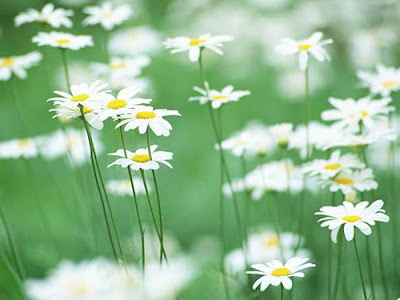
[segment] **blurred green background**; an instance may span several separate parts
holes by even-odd
[[[243,33],[225,47],[226,56],[222,57],[212,54],[206,57],[205,62],[208,80],[217,89],[232,83],[237,89],[251,90],[251,96],[223,108],[223,129],[226,136],[242,128],[251,120],[257,120],[267,125],[282,122],[303,123],[302,95],[288,97],[294,83],[282,81],[281,74],[287,69],[265,58],[265,51],[273,51],[274,43],[266,45],[261,42],[268,39],[269,21],[277,16],[296,28],[293,38],[308,36],[312,31],[321,30],[336,43],[328,50],[332,55],[332,62],[321,66],[311,65],[311,87],[314,79],[322,84],[312,91],[312,119],[319,120],[320,112],[328,107],[327,97],[359,97],[366,94],[366,90],[361,89],[355,74],[358,68],[372,68],[378,61],[396,65],[399,55],[398,38],[390,46],[390,55],[365,66],[354,64],[351,44],[357,32],[370,32],[383,22],[398,35],[398,31],[389,7],[376,9],[377,1],[357,1],[360,14],[368,8],[369,14],[348,16],[347,23],[341,24],[333,19],[334,14],[324,1],[288,1],[281,9],[259,8],[251,1],[189,1],[145,0],[132,2],[133,8],[137,4],[139,14],[124,27],[144,25],[150,26],[160,33],[161,40],[182,34],[199,34],[203,28],[194,28],[199,19],[209,17],[218,8],[227,13],[226,19],[238,17],[230,11],[240,11],[247,16],[243,20],[245,28],[239,23],[229,29]],[[78,260],[99,256],[111,256],[94,182],[89,163],[72,171],[63,159],[48,162],[38,158],[27,160],[0,160],[0,203],[15,237],[29,277],[42,277],[63,258]],[[160,148],[174,153],[173,170],[163,168],[158,172],[164,210],[166,230],[178,240],[183,250],[189,252],[200,236],[218,236],[218,157],[213,147],[215,141],[206,108],[186,100],[193,95],[192,87],[201,84],[197,65],[190,63],[185,54],[172,55],[160,47],[160,51],[152,55],[152,63],[143,74],[153,82],[147,94],[154,97],[153,105],[159,108],[177,109],[183,117],[170,119],[174,129],[169,138],[151,138]],[[48,111],[52,106],[45,101],[52,96],[52,91],[66,89],[62,79],[60,54],[56,49],[39,48],[45,58],[40,65],[31,69],[26,80],[17,80],[16,87],[23,114],[22,121],[12,100],[10,82],[0,82],[0,141],[16,138],[49,134],[59,127]],[[320,267],[301,283],[295,284],[295,294],[302,299],[322,299],[326,286],[326,232],[318,227],[313,213],[327,200],[328,193],[324,191],[307,199],[305,225],[306,247],[312,250],[313,260]],[[41,8],[45,1],[3,0],[0,4],[0,56],[20,55],[37,49],[31,40],[39,28],[34,24],[28,24],[16,29],[12,20],[18,13],[30,7]],[[82,16],[79,6],[75,6],[74,28],[58,30],[93,35],[95,47],[68,53],[70,61],[104,61],[102,45],[102,30],[98,27],[81,27]],[[182,299],[219,299],[222,290],[215,271],[211,268],[203,271],[198,279],[182,293]],[[100,135],[104,146],[100,161],[104,176],[108,179],[125,178],[125,172],[117,168],[105,169],[112,159],[104,155],[120,148],[118,136],[110,122]],[[128,245],[132,228],[136,224],[130,202],[127,198],[114,198],[112,204],[124,244]],[[17,286],[4,264],[0,261],[0,299],[20,299]],[[307,14],[295,19],[292,13],[304,5],[317,6],[323,21],[309,24],[302,30],[300,20],[311,22]],[[228,205],[227,237],[230,248],[238,247],[239,243],[232,207]],[[265,203],[253,203],[253,225],[270,224]],[[230,21],[219,18],[210,32],[215,34],[236,33],[225,31]],[[127,138],[131,149],[146,145],[143,137],[131,132]],[[357,274],[353,274],[354,262],[346,264],[350,289],[359,284]],[[289,207],[284,195],[278,195],[282,225],[285,229],[285,213]],[[384,175],[378,172],[379,197],[385,199],[387,192]],[[239,161],[230,156],[230,164],[235,178],[240,176]],[[385,251],[389,253],[389,226],[385,226]],[[184,18],[174,18],[180,12],[179,7],[191,9]],[[331,1],[339,7],[346,11],[344,1]],[[297,68],[297,62],[294,58],[291,62],[293,70]],[[256,166],[257,161],[249,161],[249,169]],[[1,235],[0,244],[4,250],[5,240]],[[271,159],[282,157],[283,153],[276,153]],[[292,153],[294,159],[300,163],[296,153]],[[85,193],[77,192],[78,184]],[[229,54],[231,46],[235,51],[234,55]],[[23,125],[23,121],[30,127],[28,131]],[[75,122],[72,126],[79,127],[81,123]],[[94,233],[95,240],[89,240]]]

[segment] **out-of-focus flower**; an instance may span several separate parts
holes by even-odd
[[[106,187],[109,192],[114,195],[119,196],[129,196],[133,195],[132,190],[131,184],[129,180],[111,180],[107,182],[107,186]],[[138,194],[145,194],[145,190],[142,179],[138,177],[133,177],[133,184],[135,189],[135,193]]]
[[[189,59],[193,62],[197,62],[199,60],[201,51],[203,49],[208,49],[220,55],[224,55],[221,49],[223,45],[223,43],[232,41],[233,37],[226,35],[219,35],[213,36],[210,34],[205,34],[200,36],[197,38],[179,37],[167,39],[164,43],[166,49],[171,49],[171,53],[176,53],[188,51],[189,55]]]
[[[91,6],[83,8],[83,12],[88,15],[83,21],[83,25],[93,25],[100,24],[104,29],[109,30],[113,29],[116,25],[120,25],[129,18],[132,14],[132,10],[129,5],[122,5],[114,8],[111,2],[105,2],[98,6]]]
[[[172,129],[172,125],[163,118],[166,116],[181,116],[177,110],[155,109],[150,106],[137,106],[134,111],[130,114],[125,115],[121,117],[122,121],[117,124],[117,128],[121,126],[125,126],[124,131],[135,130],[137,127],[140,134],[145,134],[149,127],[155,135],[160,136],[169,136]]]
[[[230,102],[234,102],[238,101],[245,96],[250,95],[250,91],[235,91],[233,86],[230,85],[219,91],[212,89],[207,91],[202,89],[198,87],[194,87],[194,90],[200,94],[200,96],[189,97],[189,101],[199,101],[200,104],[204,104],[211,101],[211,106],[215,109],[219,108],[224,104]]]
[[[78,50],[82,48],[93,46],[93,40],[91,36],[83,35],[75,35],[68,33],[61,32],[57,32],[53,31],[54,32],[40,32],[31,40],[39,46],[49,46],[57,48],[67,49],[74,50]]]
[[[32,158],[38,156],[38,149],[37,140],[34,138],[25,138],[23,139],[15,139],[7,141],[0,142],[0,158],[3,159]]]
[[[25,79],[27,76],[27,72],[26,70],[38,64],[42,59],[42,54],[36,51],[20,56],[16,56],[6,57],[0,58],[0,81],[5,81],[11,78],[13,74],[21,79]]]
[[[114,165],[118,165],[124,168],[130,167],[133,170],[156,170],[160,167],[160,163],[164,164],[172,169],[172,165],[167,161],[173,159],[173,153],[164,151],[156,151],[158,145],[152,145],[150,148],[151,157],[150,157],[148,148],[141,148],[136,150],[135,152],[127,151],[127,156],[126,158],[124,149],[120,149],[113,153],[108,154],[112,156],[117,156],[122,157],[107,166],[110,167]]]
[[[353,240],[354,236],[354,227],[358,228],[364,235],[370,235],[372,231],[370,226],[375,225],[375,222],[388,222],[389,218],[385,213],[385,212],[382,208],[385,203],[381,200],[377,200],[369,205],[369,202],[365,201],[359,203],[355,206],[350,202],[344,201],[343,205],[335,206],[324,206],[319,211],[314,214],[325,216],[319,220],[321,227],[327,227],[331,232],[331,238],[334,243],[336,243],[338,233],[342,225],[344,225],[344,232],[346,240],[349,241]]]
[[[377,65],[376,69],[376,73],[372,73],[363,71],[358,71],[357,76],[362,80],[362,84],[370,89],[371,94],[379,94],[383,97],[390,96],[392,92],[400,91],[400,70],[393,67],[386,67],[382,65]]]
[[[299,277],[301,278],[305,276],[303,272],[299,272],[307,268],[315,267],[316,265],[311,263],[307,263],[309,259],[305,258],[294,257],[290,259],[284,264],[280,261],[274,260],[265,264],[255,264],[250,266],[257,271],[248,271],[245,273],[250,274],[261,275],[261,277],[255,281],[252,287],[255,291],[260,285],[260,291],[265,291],[270,285],[275,286],[281,285],[287,290],[291,290],[292,286],[292,282],[291,277]]]
[[[287,38],[283,39],[281,43],[276,47],[276,51],[283,55],[290,55],[294,54],[299,53],[299,66],[302,71],[307,69],[308,65],[309,53],[313,56],[319,61],[321,62],[326,60],[330,60],[330,57],[323,47],[326,45],[334,43],[332,39],[330,39],[321,41],[323,34],[320,32],[314,32],[310,38],[304,40],[298,41],[291,39]]]
[[[68,27],[69,28],[73,26],[72,22],[69,17],[73,15],[73,10],[67,10],[60,8],[55,9],[54,4],[48,3],[43,7],[41,11],[36,10],[31,8],[26,11],[19,14],[15,17],[15,25],[20,26],[26,23],[33,23],[33,22],[50,25],[51,27],[58,28],[62,26]]]
[[[289,123],[281,123],[269,127],[269,130],[275,141],[277,145],[284,148],[288,147],[293,131],[293,124]]]
[[[129,76],[133,77],[137,76],[141,74],[143,68],[149,65],[151,61],[149,57],[145,55],[141,55],[136,57],[126,57],[122,58],[118,57],[112,57],[110,64],[97,63],[93,63],[92,67],[95,71],[101,75],[108,75],[113,72],[113,76],[119,76],[123,77]]]
[[[333,124],[340,129],[347,128],[352,131],[356,132],[360,130],[361,124],[370,129],[374,127],[374,120],[379,119],[386,119],[386,115],[390,112],[394,110],[394,107],[387,105],[391,102],[391,98],[385,98],[378,100],[374,100],[367,97],[356,100],[350,98],[342,100],[330,97],[329,102],[335,108],[324,111],[321,116],[324,121],[337,121]]]

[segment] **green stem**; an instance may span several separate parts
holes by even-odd
[[[310,139],[309,124],[311,112],[311,105],[309,89],[309,73],[308,66],[307,68],[304,72],[305,80],[305,95],[306,99],[305,108],[305,116],[306,136],[306,161],[308,162],[310,158],[311,151],[310,144]]]
[[[366,289],[363,276],[361,262],[359,253],[356,238],[356,236],[354,236],[353,242],[356,256],[358,265],[359,273],[362,286],[363,294],[365,300],[368,300],[367,293],[366,294]]]
[[[366,240],[366,246],[365,244],[366,250],[368,264],[367,265],[368,269],[368,273],[371,289],[372,295],[372,299],[374,299],[376,298],[375,291],[373,273],[372,264],[371,249],[368,237],[364,240]]]
[[[104,46],[104,52],[106,63],[109,64],[110,62],[109,45],[109,32],[106,30],[104,30],[104,36],[103,40]]]
[[[280,294],[280,299],[283,300],[284,298],[284,289],[282,284],[281,283]]]
[[[341,239],[339,239],[338,244],[339,242],[338,249],[338,253],[337,266],[335,282],[334,288],[333,295],[332,299],[335,300],[337,296],[340,278],[341,278],[342,262],[342,253],[343,243]],[[332,244],[331,242],[330,244]]]
[[[144,229],[142,223],[139,207],[138,203],[137,196],[134,185],[132,173],[131,169],[129,167],[127,168],[128,176],[130,181],[133,197],[133,204],[134,204],[140,232],[141,238],[141,243],[142,265],[142,270],[144,274],[145,272],[145,234]],[[123,127],[122,126],[119,128],[120,132],[121,140],[124,152],[125,157],[127,158],[127,149],[124,135],[123,131]]]
[[[385,273],[383,255],[383,251],[382,244],[383,246],[382,236],[380,228],[380,227],[379,223],[377,226],[378,246],[379,268],[380,266],[380,275],[383,286],[385,300],[387,300],[389,299],[389,295],[388,293],[389,289],[386,278]]]
[[[71,85],[69,74],[67,58],[66,51],[65,49],[60,49],[63,63],[64,67],[64,71],[67,85],[68,90],[70,89]]]

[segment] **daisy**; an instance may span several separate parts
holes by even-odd
[[[288,146],[293,132],[293,124],[289,123],[281,123],[269,127],[269,130],[275,141],[277,145],[283,148],[289,147]]]
[[[327,179],[335,177],[336,175],[344,170],[353,169],[360,169],[365,168],[365,164],[363,164],[357,156],[353,154],[347,154],[341,155],[340,151],[337,150],[333,152],[328,160],[319,159],[315,160],[308,164],[303,167],[303,171],[310,174],[312,176],[316,176],[322,179]]]
[[[250,91],[235,91],[233,86],[229,85],[224,88],[220,91],[215,90],[204,90],[198,87],[194,87],[194,90],[200,94],[200,96],[189,97],[189,101],[199,101],[200,104],[204,104],[211,101],[211,106],[215,109],[219,108],[224,104],[230,102],[234,102],[238,101],[245,96],[250,95]],[[208,89],[208,85],[207,88]]]
[[[38,64],[42,59],[42,54],[36,51],[20,56],[16,56],[6,57],[0,58],[0,81],[5,81],[11,78],[13,74],[21,79],[25,79],[27,76],[27,72],[26,70]]]
[[[116,128],[119,128],[121,126],[125,126],[124,130],[126,131],[133,130],[137,128],[140,134],[145,134],[149,127],[156,136],[169,136],[172,129],[172,127],[170,123],[163,118],[166,116],[181,116],[177,110],[155,109],[150,106],[137,106],[133,112],[122,117],[123,121],[117,124]]]
[[[140,89],[133,87],[123,89],[118,92],[117,97],[110,95],[98,101],[95,106],[101,122],[109,118],[118,119],[128,114],[133,113],[134,109],[140,104],[148,104],[152,101],[151,99],[135,98],[135,96],[140,90]]]
[[[232,41],[234,37],[227,35],[219,35],[213,36],[210,34],[205,34],[200,36],[197,38],[193,38],[181,37],[171,38],[167,39],[164,43],[165,49],[172,49],[171,52],[172,54],[181,52],[188,51],[189,55],[189,59],[193,62],[197,62],[200,57],[201,50],[208,49],[220,55],[224,55],[221,49],[223,45],[223,43]]]
[[[110,71],[115,76],[119,76],[123,77],[130,76],[134,77],[140,75],[142,71],[142,69],[150,64],[151,60],[147,55],[141,55],[136,57],[126,57],[122,58],[118,57],[112,57],[110,64],[94,63],[92,68],[98,73],[102,75],[109,75]]]
[[[351,98],[342,100],[335,98],[330,98],[329,102],[335,108],[324,111],[321,116],[324,121],[336,121],[333,125],[340,129],[348,127],[351,131],[360,131],[360,124],[361,124],[368,128],[372,128],[374,125],[374,120],[379,119],[386,119],[386,116],[389,112],[394,111],[394,107],[387,105],[391,102],[391,98],[385,98],[378,100],[374,100],[367,97],[356,100]]]
[[[52,3],[48,3],[43,7],[41,11],[36,10],[31,8],[26,11],[19,14],[15,17],[15,25],[18,27],[26,23],[30,23],[34,22],[38,23],[47,24],[54,28],[58,28],[64,26],[70,28],[72,27],[72,22],[69,17],[73,16],[73,10],[67,10],[60,8],[55,9],[54,5]]]
[[[329,39],[321,41],[324,34],[320,32],[316,32],[312,34],[310,38],[304,40],[298,41],[288,38],[283,39],[281,43],[276,47],[276,51],[283,55],[291,55],[299,52],[299,66],[302,71],[307,69],[308,65],[309,53],[316,59],[321,62],[325,60],[330,60],[330,57],[323,47],[324,46],[333,43],[333,39]]]
[[[78,50],[82,48],[89,47],[93,46],[93,40],[91,36],[83,35],[75,35],[68,33],[60,32],[51,32],[40,32],[31,40],[39,46],[49,46],[57,48],[65,49]]]
[[[323,186],[329,185],[329,190],[332,192],[336,192],[340,190],[345,195],[353,191],[358,191],[362,192],[367,191],[374,190],[378,188],[378,183],[374,179],[374,175],[371,169],[367,168],[368,169],[356,170],[355,171],[349,170],[345,170],[339,173],[333,178],[324,183],[323,182]]]
[[[99,81],[96,81],[90,84],[83,83],[76,85],[72,85],[70,88],[70,93],[59,91],[53,91],[60,97],[54,97],[47,100],[48,101],[53,101],[55,105],[74,104],[76,108],[79,105],[87,105],[87,103],[95,102],[104,99],[109,99],[110,95],[110,90],[104,90],[107,86],[107,84],[103,84]]]
[[[385,213],[385,212],[382,208],[385,203],[381,200],[377,200],[369,205],[369,202],[365,201],[358,203],[355,207],[351,202],[344,201],[343,205],[335,206],[325,206],[320,209],[320,211],[315,213],[315,215],[321,215],[326,217],[319,220],[321,227],[327,227],[331,232],[331,239],[335,244],[337,241],[337,236],[341,226],[344,225],[344,232],[346,240],[349,241],[353,240],[354,236],[354,227],[358,228],[363,234],[368,235],[372,233],[370,226],[375,225],[375,222],[388,222],[389,218]]]
[[[121,24],[128,19],[132,14],[132,10],[129,5],[122,5],[114,8],[111,2],[106,2],[99,6],[91,6],[83,8],[83,12],[88,15],[83,21],[83,25],[87,26],[88,25],[93,25],[100,24],[104,29],[109,30],[113,29],[117,25]]]
[[[25,138],[23,139],[15,139],[8,141],[0,142],[0,158],[4,159],[31,158],[38,156],[38,147],[36,139],[32,138]]]
[[[250,266],[257,271],[248,271],[245,273],[250,274],[261,275],[261,277],[255,281],[252,287],[254,291],[260,286],[260,291],[265,291],[270,285],[277,286],[281,285],[287,290],[291,290],[292,286],[292,282],[291,277],[297,277],[301,278],[306,275],[300,271],[308,268],[314,267],[317,265],[310,263],[306,263],[310,260],[307,258],[292,257],[284,264],[280,261],[274,260],[265,264],[255,264]]]
[[[388,97],[393,92],[400,91],[400,70],[392,67],[386,67],[382,65],[378,65],[376,68],[376,73],[373,73],[361,71],[357,72],[357,76],[362,80],[362,84],[370,89],[371,94],[379,94],[383,97]]]
[[[132,190],[131,184],[129,180],[109,180],[106,186],[110,193],[115,195],[118,196],[129,196],[133,195]],[[145,194],[145,189],[143,183],[143,181],[138,177],[133,177],[133,184],[135,189],[135,193],[138,194]]]
[[[123,149],[120,149],[113,153],[108,154],[112,156],[117,156],[121,157],[112,163],[107,166],[119,165],[123,168],[129,167],[133,170],[156,170],[160,167],[160,163],[164,164],[172,169],[172,165],[167,161],[172,159],[174,154],[170,152],[160,151],[156,151],[158,145],[152,145],[150,148],[150,156],[148,148],[142,148],[138,149],[134,152],[127,151],[127,158],[125,157],[125,153]]]

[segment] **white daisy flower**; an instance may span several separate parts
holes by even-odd
[[[148,56],[142,55],[135,57],[112,57],[110,64],[96,63],[92,64],[94,71],[102,75],[108,75],[112,72],[114,76],[125,76],[123,77],[129,76],[136,77],[142,73],[142,69],[150,64],[151,60]]]
[[[275,141],[277,145],[284,148],[288,147],[291,137],[293,133],[293,124],[289,123],[281,123],[269,127],[269,130]]]
[[[109,30],[113,29],[117,25],[121,24],[128,19],[132,14],[132,10],[129,5],[122,5],[114,8],[111,2],[106,2],[99,6],[91,6],[83,8],[83,12],[88,15],[83,21],[83,25],[87,26],[88,25],[93,25],[100,24],[104,29]]]
[[[199,60],[201,51],[203,49],[208,49],[220,55],[224,55],[221,49],[223,45],[223,43],[232,41],[234,38],[228,35],[219,35],[213,36],[210,34],[205,34],[200,36],[197,38],[192,38],[182,37],[170,38],[165,41],[164,46],[168,49],[172,49],[170,53],[176,53],[188,51],[189,55],[189,59],[193,62],[197,62]]]
[[[37,142],[35,138],[26,138],[22,139],[15,139],[7,141],[0,142],[0,159],[17,159],[22,157],[26,159],[29,158],[35,158],[38,154],[38,147]]]
[[[100,100],[96,101],[95,107],[101,121],[103,121],[109,118],[118,119],[125,116],[125,115],[132,114],[134,110],[138,105],[143,104],[148,104],[152,101],[151,99],[135,98],[136,94],[140,92],[140,89],[133,87],[123,89],[118,92],[117,97],[110,95]]]
[[[377,200],[369,205],[369,202],[365,201],[359,203],[355,206],[350,202],[344,201],[343,205],[335,206],[325,206],[320,209],[320,211],[315,213],[315,215],[321,215],[326,217],[319,220],[321,227],[327,227],[331,232],[331,238],[334,243],[336,243],[338,233],[342,225],[344,225],[344,232],[346,240],[349,241],[353,240],[354,236],[354,227],[358,228],[363,234],[368,235],[372,233],[370,226],[375,225],[375,222],[388,222],[389,218],[385,213],[385,212],[382,208],[384,204],[383,200]]]
[[[292,257],[284,264],[280,261],[274,260],[265,264],[255,264],[250,266],[257,271],[248,271],[245,273],[250,274],[261,275],[261,277],[255,281],[252,287],[255,291],[260,285],[260,291],[265,291],[270,285],[275,286],[281,285],[287,290],[291,290],[292,286],[292,282],[291,277],[297,277],[301,278],[306,275],[300,271],[308,268],[314,267],[317,265],[310,263],[306,263],[310,260],[307,258]]]
[[[92,36],[82,35],[75,35],[68,33],[61,32],[57,32],[53,31],[54,32],[40,32],[31,40],[39,46],[49,46],[57,48],[74,50],[78,50],[82,48],[89,47],[93,46],[93,41]]]
[[[117,124],[116,128],[121,126],[125,126],[124,131],[135,130],[137,127],[140,134],[145,134],[149,127],[156,136],[169,136],[172,129],[172,127],[170,123],[163,118],[166,116],[181,116],[177,110],[155,109],[150,106],[137,106],[133,112],[122,117],[123,121]]]
[[[303,167],[303,171],[306,173],[310,173],[311,176],[316,176],[324,180],[335,177],[336,175],[344,170],[353,169],[361,169],[365,168],[365,164],[361,162],[357,156],[353,154],[347,154],[341,155],[340,151],[337,150],[333,152],[328,160],[321,159],[317,159],[308,164]]]
[[[350,193],[353,191],[358,191],[362,192],[367,191],[374,190],[378,188],[378,183],[374,179],[374,175],[372,169],[366,168],[368,169],[356,170],[345,170],[336,175],[335,177],[323,183],[323,187],[329,185],[329,190],[332,192],[336,192],[340,190],[345,195]]]
[[[131,184],[129,180],[110,180],[109,182],[108,180],[106,187],[109,192],[114,195],[119,196],[129,196],[133,195],[132,190]],[[135,193],[138,194],[145,194],[145,190],[142,179],[138,177],[133,177],[133,184],[135,189]],[[150,189],[150,185],[148,188]]]
[[[11,78],[13,74],[21,79],[25,79],[27,76],[27,72],[26,70],[38,64],[42,59],[42,54],[36,51],[21,56],[17,56],[5,57],[0,58],[0,81],[5,81]]]
[[[158,145],[152,145],[150,148],[151,157],[150,157],[148,148],[141,148],[136,150],[135,152],[127,151],[127,157],[126,159],[124,149],[120,149],[113,153],[108,154],[112,156],[117,156],[122,157],[107,166],[110,167],[114,165],[118,165],[124,168],[129,167],[133,170],[156,170],[160,167],[160,163],[172,168],[172,165],[167,161],[173,159],[173,153],[164,151],[156,151]]]
[[[43,7],[41,11],[36,10],[31,8],[26,11],[19,14],[15,17],[15,25],[18,27],[23,24],[36,22],[37,23],[47,24],[54,28],[58,28],[62,26],[66,27],[71,28],[73,24],[69,17],[73,15],[73,10],[67,10],[60,8],[55,9],[54,4],[48,3]]]
[[[386,119],[386,116],[389,112],[394,111],[394,107],[387,105],[391,102],[391,98],[385,98],[378,100],[374,100],[368,97],[357,100],[350,98],[342,100],[335,98],[330,98],[329,102],[335,108],[324,111],[321,116],[324,121],[337,121],[333,124],[340,129],[344,128],[348,128],[353,131],[360,131],[360,124],[362,124],[368,128],[372,128],[374,125],[374,120],[379,119]]]
[[[393,67],[386,67],[382,65],[378,65],[376,68],[376,73],[372,73],[363,71],[358,71],[357,76],[362,80],[362,84],[370,89],[371,94],[379,94],[383,97],[387,97],[391,95],[392,92],[400,91],[400,70]]]
[[[316,32],[312,34],[310,38],[304,40],[298,41],[288,38],[283,39],[281,43],[276,47],[276,51],[283,55],[290,55],[294,54],[299,53],[299,66],[302,71],[306,70],[308,66],[309,54],[311,54],[316,59],[321,62],[326,60],[330,61],[330,57],[323,47],[326,45],[334,43],[332,39],[329,39],[321,41],[323,34],[322,32]]]
[[[194,87],[194,91],[199,92],[200,96],[189,97],[189,101],[199,101],[200,104],[204,104],[211,101],[211,106],[215,109],[219,108],[224,104],[230,102],[236,102],[240,100],[244,96],[250,95],[250,91],[235,91],[233,86],[229,85],[224,88],[220,91],[214,90],[208,90],[208,92],[198,87]]]

